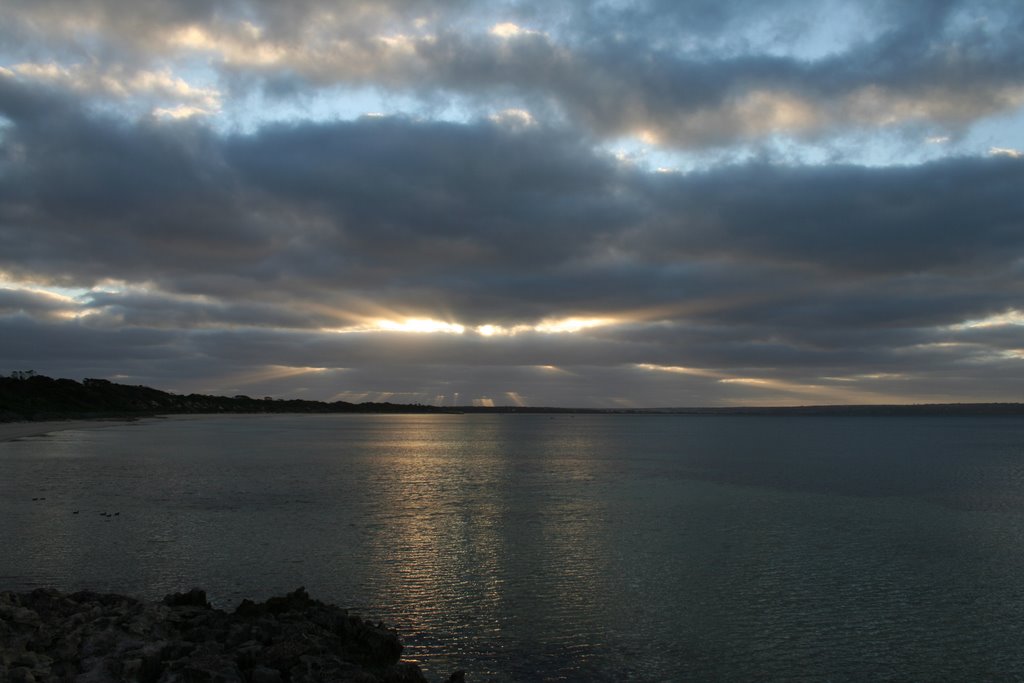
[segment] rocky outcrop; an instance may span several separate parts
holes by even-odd
[[[381,624],[372,624],[343,609],[314,600],[302,589],[258,604],[245,599],[232,614],[212,607],[202,589],[170,595],[160,602],[148,603],[121,595],[84,592],[66,594],[43,588],[27,593],[0,592],[0,683],[139,681],[143,683],[208,682],[229,683],[265,683],[333,681],[368,683],[420,683],[426,680],[416,664],[398,661],[403,648],[396,633]]]

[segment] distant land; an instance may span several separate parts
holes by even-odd
[[[775,407],[681,407],[646,409],[603,409],[503,406],[492,407],[470,406],[445,407],[419,404],[400,404],[375,402],[353,403],[341,401],[330,402],[296,399],[255,398],[243,395],[229,397],[200,394],[180,395],[144,386],[119,384],[103,379],[85,379],[81,382],[69,379],[56,379],[30,372],[16,372],[0,378],[0,422],[85,418],[140,417],[167,414],[352,413],[510,413],[637,414],[867,416],[934,415],[1024,415],[1024,403],[959,403],[891,405],[830,405]]]

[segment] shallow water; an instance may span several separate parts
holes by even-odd
[[[151,598],[196,585],[206,588],[215,604],[230,608],[243,597],[262,598],[304,585],[316,598],[346,606],[399,628],[409,657],[438,679],[461,667],[472,680],[1008,680],[1024,676],[1024,420],[1013,418],[932,418],[469,415],[293,416],[279,415],[153,421],[0,443],[0,588],[21,590],[41,585],[125,592]]]

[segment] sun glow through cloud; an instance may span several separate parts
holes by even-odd
[[[722,377],[722,373],[711,370],[696,368],[677,366],[666,366],[644,363],[634,366],[640,369],[650,371],[689,375],[716,378]]]
[[[546,320],[534,326],[534,330],[538,332],[550,334],[573,333],[588,329],[610,325],[617,321],[613,318],[585,318],[571,317],[562,319],[552,319]]]
[[[425,318],[410,318],[402,321],[380,320],[374,324],[374,328],[379,330],[393,332],[424,333],[464,334],[466,328],[460,324]]]
[[[951,326],[951,329],[957,330],[1006,326],[1015,325],[1020,326],[1024,326],[1024,311],[1013,309],[1013,310],[979,319],[973,320],[969,320],[959,324]]]
[[[993,156],[1004,156],[1012,158],[1024,158],[1024,152],[1013,148],[994,147],[989,147],[988,153]]]
[[[862,382],[875,383],[887,381],[906,381],[909,377],[900,373],[868,373],[845,377],[823,377],[819,379],[829,382],[841,382],[842,386],[826,385],[760,377],[737,376],[718,370],[649,364],[636,364],[636,368],[644,371],[683,375],[714,380],[717,384],[771,393],[760,395],[754,402],[760,405],[827,404],[873,404],[891,402],[892,398],[871,388],[860,389],[849,385]],[[739,397],[723,399],[725,403],[740,405],[750,405],[752,396],[745,394]],[[900,396],[900,403],[916,400],[915,396]]]
[[[546,319],[534,324],[518,324],[509,326],[494,324],[482,324],[471,328],[459,323],[429,318],[416,317],[401,319],[376,319],[369,323],[340,328],[326,328],[321,331],[340,334],[387,332],[464,335],[468,330],[483,338],[509,337],[527,333],[535,333],[548,335],[571,334],[594,328],[615,324],[619,321],[614,318],[581,318],[575,317]]]
[[[539,35],[540,32],[524,28],[512,22],[505,22],[496,23],[489,29],[490,34],[500,38],[507,39],[527,35]]]

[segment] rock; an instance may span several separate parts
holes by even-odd
[[[418,666],[409,662],[400,662],[388,668],[384,673],[382,679],[384,683],[419,683],[424,680],[423,675]]]
[[[35,668],[39,666],[39,658],[34,652],[29,651],[16,654],[12,659],[11,664],[16,667],[26,667],[30,669]]]
[[[250,674],[250,683],[281,683],[283,679],[279,670],[261,666],[254,666]]]
[[[8,670],[7,675],[7,680],[11,683],[35,683],[36,679],[30,668],[26,667],[15,667]]]
[[[41,620],[38,614],[34,611],[26,607],[15,606],[7,609],[0,610],[0,618],[8,620],[14,624],[34,627],[39,625]]]
[[[244,683],[244,676],[233,660],[221,653],[216,652],[211,649],[197,651],[185,659],[172,662],[169,669],[157,680],[162,681],[176,681],[201,682],[206,681],[220,683]]]
[[[248,670],[257,668],[260,657],[263,652],[264,648],[261,644],[253,641],[249,641],[236,648],[233,649],[236,663],[242,670]]]
[[[209,608],[210,606],[205,591],[197,588],[194,588],[187,592],[170,594],[164,597],[163,604],[172,607],[180,607],[187,606]]]
[[[282,597],[273,597],[269,599],[263,604],[266,611],[272,614],[278,614],[288,611],[302,611],[315,604],[303,587],[299,587],[298,589]]]
[[[366,683],[425,683],[424,675],[415,664],[399,661],[403,649],[396,633],[381,624],[369,623],[343,609],[313,599],[302,589],[259,603],[245,599],[232,614],[213,608],[201,588],[169,595],[157,603],[144,603],[122,595],[81,592],[68,595],[42,588],[28,593],[0,593],[0,680],[4,683],[32,683],[39,681],[174,683],[183,682],[238,683],[318,683],[322,681],[362,681]]]
[[[139,680],[143,665],[143,659],[127,659],[122,662],[120,675],[127,680]]]

